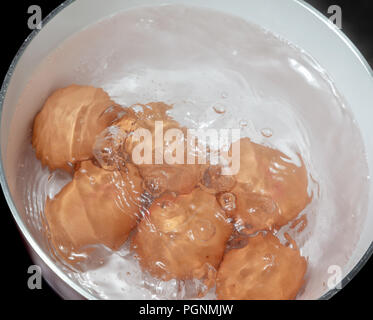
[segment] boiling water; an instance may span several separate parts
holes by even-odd
[[[18,110],[25,110],[24,105],[41,107],[46,98],[56,89],[73,83],[94,85],[105,89],[116,102],[126,106],[154,101],[161,101],[175,105],[171,113],[177,121],[190,128],[241,128],[241,135],[249,137],[255,142],[276,148],[296,160],[296,153],[301,153],[309,172],[309,192],[313,194],[313,201],[304,211],[307,217],[307,227],[300,233],[286,225],[279,234],[287,230],[295,240],[309,263],[305,286],[298,298],[318,298],[327,288],[329,266],[336,265],[343,268],[353,251],[365,216],[368,182],[368,172],[361,137],[344,101],[320,65],[303,51],[271,33],[238,18],[210,10],[181,6],[159,6],[138,8],[113,16],[78,33],[63,43],[38,67],[19,101]],[[142,299],[147,298],[170,299],[190,298],[200,283],[191,281],[186,283],[174,281],[164,282],[154,279],[141,271],[126,243],[120,251],[114,253],[99,247],[99,259],[92,258],[82,272],[75,272],[63,266],[64,270],[85,289],[100,298],[121,298]],[[24,150],[21,150],[17,186],[22,189],[30,229],[41,230],[41,217],[46,196],[53,197],[72,177],[59,171],[51,173],[35,159],[28,136]],[[213,290],[205,297],[214,298]]]

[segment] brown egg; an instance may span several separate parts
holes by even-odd
[[[187,164],[187,134],[186,129],[181,127],[178,123],[168,116],[167,113],[172,107],[160,102],[158,103],[150,103],[146,105],[136,105],[136,108],[141,108],[128,114],[115,123],[115,127],[120,128],[123,137],[125,137],[125,144],[123,149],[125,154],[122,159],[129,157],[133,163],[137,165],[141,175],[144,179],[144,188],[155,197],[158,197],[167,191],[182,194],[190,193],[199,183],[204,166],[197,164],[195,165]],[[160,144],[156,143],[155,136],[165,137],[167,130],[178,129],[181,135],[176,137],[167,144],[162,139]],[[150,133],[150,139],[146,141],[138,141],[134,136],[134,132],[145,129]],[[172,153],[167,153],[168,147],[172,142],[180,146],[179,153],[180,157]],[[168,159],[175,159],[174,163],[170,163]]]
[[[299,250],[282,245],[276,237],[269,233],[266,235],[260,234],[254,237],[249,238],[247,245],[239,249],[233,249],[225,254],[222,262],[218,271],[216,283],[216,291],[218,299],[229,300],[279,300],[294,299],[302,286],[304,282],[304,277],[307,266],[306,260],[300,256]]]
[[[195,189],[191,194],[175,197],[169,194],[163,196],[152,204],[149,216],[142,220],[133,239],[133,245],[139,258],[142,268],[155,277],[166,281],[172,279],[186,280],[195,278],[204,280],[208,289],[214,285],[215,273],[223,256],[225,245],[232,232],[232,225],[228,222],[224,213],[220,208],[214,196],[199,189]]]
[[[87,245],[102,244],[114,250],[118,249],[127,239],[130,232],[135,226],[140,215],[142,187],[142,180],[135,166],[128,164],[121,172],[115,171],[106,171],[96,166],[90,161],[84,161],[74,175],[73,180],[69,183],[52,199],[46,199],[45,214],[49,228],[51,240],[55,248],[63,258],[70,259],[73,263],[72,254],[84,253]]]
[[[230,192],[235,197],[234,210],[226,211],[237,223],[244,232],[249,233],[254,233],[260,230],[272,230],[273,228],[280,227],[297,217],[300,212],[307,206],[311,199],[307,191],[308,184],[307,171],[301,159],[301,167],[291,163],[289,158],[284,154],[277,150],[254,143],[246,138],[240,140],[240,169],[237,175],[235,175],[236,184]]]
[[[118,115],[123,109],[112,101],[106,92],[100,89],[89,86],[84,86],[72,85],[56,91],[47,99],[42,109],[34,119],[32,143],[36,151],[37,158],[40,159],[43,165],[47,165],[51,170],[58,169],[63,169],[69,172],[72,172],[73,167],[77,162],[93,158],[92,149],[96,136],[117,119]]]

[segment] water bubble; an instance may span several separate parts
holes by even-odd
[[[244,120],[242,120],[239,122],[239,126],[242,128],[244,128],[248,126],[248,121]]]
[[[273,132],[272,130],[268,128],[265,128],[261,130],[261,133],[264,137],[269,138],[273,136]]]
[[[167,185],[165,178],[162,176],[149,176],[145,177],[143,182],[144,186],[144,189],[148,191],[150,193],[156,198],[160,196],[161,194],[165,192],[166,188],[166,183]]]
[[[225,106],[224,106],[220,104],[216,104],[213,108],[216,113],[219,114],[224,114],[226,111]]]
[[[236,208],[236,196],[232,193],[223,193],[218,196],[218,202],[222,209],[225,211],[231,212],[235,210]]]
[[[155,22],[155,20],[150,18],[140,18],[137,23],[137,26],[142,26],[146,28],[151,27]]]
[[[90,184],[94,185],[96,183],[96,179],[94,177],[90,176],[89,178]]]
[[[131,107],[135,113],[140,113],[144,112],[144,109],[142,105],[135,105]]]
[[[124,150],[124,146],[125,140],[127,136],[119,127],[113,126],[104,130],[101,134],[97,136],[93,150],[93,154],[103,169],[113,171],[118,170],[121,164],[126,161],[127,155]]]

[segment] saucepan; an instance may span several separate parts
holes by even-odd
[[[100,29],[87,34],[87,41],[73,41],[75,35],[90,26],[121,13],[147,6],[162,6],[182,5],[202,8],[240,18],[241,20],[258,26],[288,42],[318,66],[320,74],[325,74],[333,85],[328,90],[341,97],[344,102],[340,114],[351,114],[352,126],[339,127],[339,134],[330,138],[333,114],[326,109],[324,113],[316,104],[312,110],[312,97],[306,96],[308,118],[318,136],[318,144],[315,150],[320,147],[324,157],[328,159],[327,166],[335,180],[335,190],[324,193],[320,191],[321,197],[332,196],[334,205],[324,209],[323,213],[311,212],[310,225],[314,225],[311,231],[320,240],[312,243],[303,239],[312,257],[309,258],[309,269],[306,276],[306,284],[298,296],[299,299],[328,299],[345,286],[360,270],[373,252],[373,190],[370,189],[369,170],[373,168],[373,136],[371,119],[373,119],[373,109],[370,102],[373,101],[373,72],[362,55],[349,39],[334,24],[312,7],[303,1],[296,0],[67,0],[43,20],[41,29],[33,31],[14,58],[1,88],[1,184],[13,216],[24,239],[34,262],[41,267],[43,276],[56,292],[66,299],[98,299],[106,296],[99,295],[76,277],[71,277],[68,268],[56,262],[41,232],[39,204],[31,201],[38,192],[43,192],[41,185],[32,185],[28,174],[34,171],[39,164],[30,156],[30,132],[34,117],[45,99],[55,89],[75,82],[100,82],[106,69],[119,69],[119,64],[126,63],[115,49],[119,47],[128,52],[125,54],[141,57],[142,53],[148,62],[151,61],[146,42],[134,46],[136,40],[123,37],[123,43],[118,44],[118,31],[111,41],[110,33],[101,32]],[[111,68],[100,60],[100,55],[111,56],[111,61],[117,61],[118,68]],[[304,75],[311,86],[318,86],[307,77],[307,71],[293,61],[293,67]],[[112,46],[97,47],[101,36],[106,38],[106,44],[116,41]],[[127,291],[122,297],[126,299],[138,298],[135,291]],[[198,60],[203,54],[192,50],[185,53]],[[165,63],[162,68],[169,71],[170,78],[178,76]],[[153,20],[149,19],[138,22],[150,28]],[[363,189],[355,189],[357,181],[365,181]],[[52,53],[60,60],[47,63]],[[127,79],[126,86],[132,85],[133,89],[137,81]],[[68,45],[59,50],[61,44],[68,40]],[[162,21],[162,26],[167,26],[167,18]],[[354,144],[351,141],[361,141],[361,145]],[[241,54],[232,48],[233,55]],[[322,182],[323,176],[314,177]],[[190,22],[190,30],[193,30],[193,22]],[[115,22],[108,27],[115,28]],[[159,50],[154,50],[154,54],[159,54]]]

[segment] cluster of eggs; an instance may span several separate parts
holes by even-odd
[[[73,179],[52,199],[47,199],[44,210],[51,242],[60,256],[71,264],[89,255],[93,245],[100,244],[117,251],[130,237],[131,247],[135,252],[144,271],[161,280],[176,279],[180,280],[201,279],[205,285],[198,295],[202,296],[215,286],[218,299],[294,299],[303,284],[307,263],[295,246],[286,246],[279,241],[274,232],[296,218],[309,202],[307,171],[302,161],[300,166],[293,164],[287,156],[277,150],[254,143],[247,137],[233,143],[240,143],[240,170],[232,176],[223,175],[221,166],[206,164],[135,164],[131,156],[138,143],[133,134],[136,129],[145,128],[154,134],[156,121],[163,121],[164,128],[186,129],[168,115],[169,106],[160,102],[141,105],[141,109],[125,108],[117,104],[101,89],[88,86],[71,85],[55,92],[49,97],[34,121],[32,143],[38,159],[52,170],[61,169],[72,173]],[[152,157],[157,151],[153,147]]]

